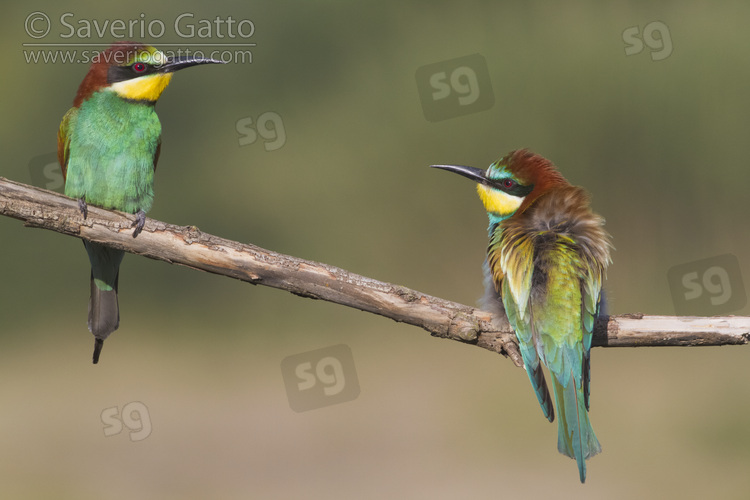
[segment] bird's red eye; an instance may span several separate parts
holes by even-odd
[[[142,62],[138,62],[134,64],[133,63],[132,67],[135,72],[140,73],[144,72],[146,69],[146,64]]]
[[[507,178],[502,180],[502,185],[507,189],[514,187],[515,183],[512,179],[507,179]]]

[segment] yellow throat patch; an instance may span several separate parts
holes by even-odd
[[[109,88],[121,97],[134,100],[157,101],[164,90],[168,85],[172,77],[172,73],[156,73],[114,83]]]
[[[483,184],[477,184],[477,191],[486,211],[502,216],[506,216],[515,212],[522,204],[524,197],[519,197],[508,194],[500,190],[490,188]]]

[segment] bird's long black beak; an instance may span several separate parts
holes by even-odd
[[[164,64],[159,67],[158,71],[164,73],[174,72],[186,68],[193,66],[205,64],[225,64],[225,62],[218,60],[188,56],[180,56],[176,57],[170,57]]]
[[[437,168],[453,172],[460,175],[475,181],[476,182],[482,184],[490,184],[491,181],[487,178],[484,170],[474,167],[455,165],[431,165],[432,168]]]

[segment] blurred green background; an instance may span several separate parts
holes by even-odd
[[[511,150],[526,146],[554,161],[569,180],[590,190],[595,210],[605,216],[617,249],[606,286],[612,313],[675,314],[666,272],[673,266],[725,254],[735,254],[746,281],[750,280],[747,139],[750,124],[748,2],[572,2],[564,6],[541,2],[181,2],[154,3],[135,0],[118,8],[84,1],[5,5],[0,34],[8,61],[0,75],[0,139],[5,158],[0,176],[31,184],[35,160],[56,150],[56,129],[87,69],[87,64],[27,63],[30,42],[109,44],[114,36],[78,33],[68,39],[60,15],[78,29],[83,21],[160,20],[167,30],[160,38],[132,37],[168,49],[165,44],[253,42],[251,62],[197,68],[178,73],[156,108],[163,124],[163,144],[151,217],[343,268],[470,305],[482,295],[481,265],[486,245],[486,218],[470,183],[426,166],[437,162],[484,166]],[[523,371],[489,351],[432,338],[424,331],[368,314],[129,255],[124,260],[120,282],[121,327],[106,343],[99,366],[91,365],[92,337],[85,327],[90,268],[80,241],[0,217],[2,261],[0,268],[0,492],[4,498],[112,499],[307,498],[748,498],[750,455],[748,348],[594,349],[591,418],[605,452],[588,462],[588,484],[580,486],[574,463],[556,452],[556,426],[545,422]],[[350,346],[362,393],[353,401],[299,413],[290,410],[280,368],[285,357],[338,344]],[[489,109],[435,122],[425,119],[415,75],[419,67],[478,53],[485,58],[495,100]],[[101,412],[135,401],[146,405],[153,432],[145,440],[132,442],[127,431],[106,438]],[[173,22],[182,13],[194,14],[185,20],[250,19],[256,28],[251,39],[232,39],[224,32],[186,40],[175,33]],[[283,124],[285,140],[251,139],[247,128],[265,113]],[[52,31],[41,40],[28,36],[23,23],[35,9],[49,16]],[[625,30],[640,37],[654,20],[668,28],[650,37],[639,53]]]

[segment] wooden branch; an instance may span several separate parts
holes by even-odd
[[[52,230],[64,234],[106,244],[142,256],[238,279],[255,285],[259,284],[285,290],[300,296],[329,301],[380,315],[423,328],[435,336],[472,344],[509,356],[517,366],[523,365],[513,333],[504,317],[493,317],[489,312],[432,296],[398,285],[377,281],[339,268],[278,253],[203,233],[194,226],[176,226],[148,218],[143,231],[136,239],[132,237],[133,215],[89,206],[88,217],[84,220],[75,201],[60,194],[0,178],[0,214],[24,221],[26,226]],[[600,318],[595,329],[594,345],[607,347],[728,345],[747,344],[750,339],[750,317],[676,317],[629,314]]]

